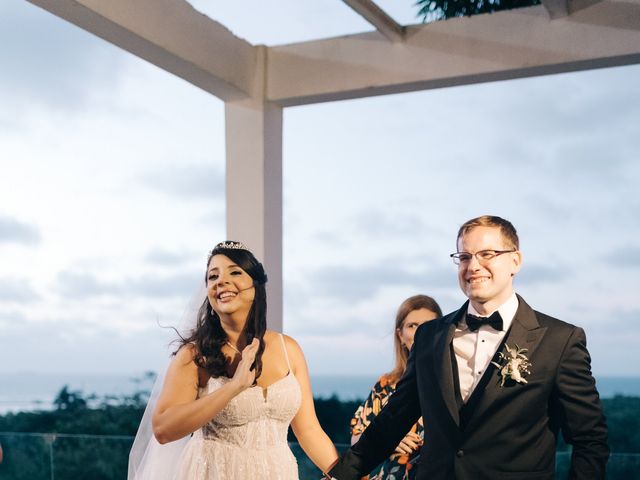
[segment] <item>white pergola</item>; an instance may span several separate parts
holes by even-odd
[[[376,28],[370,32],[279,46],[253,45],[237,37],[223,25],[197,11],[186,0],[27,0],[181,78],[225,101],[226,133],[226,217],[228,238],[246,241],[264,262],[269,275],[269,328],[282,331],[282,128],[283,108],[293,106],[493,81],[640,63],[640,0],[543,0],[540,6],[410,26],[400,25],[370,0],[342,0]]]

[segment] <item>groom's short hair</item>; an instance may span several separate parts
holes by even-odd
[[[507,220],[497,216],[484,215],[479,217],[474,218],[467,221],[459,228],[456,243],[460,238],[471,230],[476,227],[493,227],[500,228],[502,236],[507,244],[506,246],[518,250],[519,248],[519,239],[515,227]]]

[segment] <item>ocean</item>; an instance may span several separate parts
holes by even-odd
[[[52,408],[54,399],[63,386],[67,385],[71,391],[81,391],[85,397],[91,393],[101,398],[107,395],[119,396],[133,393],[141,388],[145,389],[150,388],[150,382],[142,380],[142,376],[126,375],[38,374],[31,373],[11,374],[0,374],[0,414],[21,411],[46,410]],[[311,375],[312,386],[315,397],[327,398],[334,395],[343,400],[363,399],[377,379],[377,375]],[[640,396],[640,377],[604,377],[596,377],[598,389],[603,399],[617,395]]]

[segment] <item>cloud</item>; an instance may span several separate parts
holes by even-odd
[[[65,373],[101,374],[125,373],[139,376],[143,371],[160,369],[166,365],[169,354],[168,344],[175,338],[175,333],[168,329],[163,329],[150,322],[154,327],[134,334],[128,333],[107,323],[101,325],[88,322],[86,313],[67,316],[64,320],[45,319],[25,320],[22,316],[9,318],[0,310],[0,350],[4,358],[20,358],[19,364],[4,362],[0,363],[0,373],[13,373],[21,371],[36,371],[40,373],[58,374]]]
[[[436,288],[440,288],[452,285],[455,281],[455,277],[448,268],[439,267],[415,270],[397,266],[396,262],[385,261],[375,265],[355,267],[351,266],[328,266],[316,270],[309,275],[309,283],[315,286],[314,293],[342,301],[364,301],[372,297],[379,291],[387,287],[406,286],[416,291],[426,291]],[[411,262],[403,262],[407,265],[411,265]]]
[[[314,241],[327,246],[334,248],[343,248],[347,246],[343,236],[336,233],[332,231],[319,231],[314,233],[312,237]]]
[[[611,320],[607,322],[604,326],[606,328],[610,328],[612,324],[618,326],[622,331],[626,330],[633,333],[637,332],[637,327],[640,320],[640,309],[631,309],[633,310],[616,311],[611,314]]]
[[[136,184],[140,181],[149,188],[156,190],[166,195],[198,200],[203,199],[208,201],[215,200],[224,200],[225,186],[224,174],[214,165],[187,165],[189,166],[170,167],[145,173],[135,180]]]
[[[604,261],[611,266],[615,267],[630,268],[635,268],[640,267],[640,247],[634,246],[630,246],[626,247],[622,247],[614,251],[605,257]]]
[[[312,335],[342,337],[354,333],[359,333],[364,336],[371,336],[377,338],[391,334],[391,327],[384,331],[384,326],[377,324],[382,323],[383,319],[379,319],[375,322],[367,321],[354,316],[348,316],[346,317],[341,317],[339,323],[328,323],[324,318],[307,318],[302,321],[295,321],[289,322],[285,325],[287,332],[294,336],[301,335]],[[387,322],[389,327],[391,323]]]
[[[488,89],[489,98],[499,94],[501,98],[493,104],[496,115],[487,124],[493,128],[473,151],[475,155],[481,157],[483,166],[506,158],[526,176],[529,184],[541,177],[540,188],[551,187],[550,193],[575,189],[576,185],[601,186],[603,190],[610,190],[610,182],[631,183],[635,177],[627,175],[630,168],[635,168],[635,156],[640,128],[635,120],[640,93],[630,86],[629,79],[640,74],[640,66],[625,67],[511,81],[507,83],[520,88],[508,88],[502,83],[484,85],[478,88]],[[483,153],[486,144],[491,144],[490,156]],[[548,101],[559,95],[563,101]],[[519,121],[508,121],[515,118]]]
[[[312,231],[311,240],[332,249],[346,250],[353,247],[355,243],[360,243],[364,249],[371,248],[398,251],[405,253],[420,254],[441,240],[443,236],[442,232],[425,222],[426,214],[410,214],[402,212],[402,206],[395,209],[392,205],[384,209],[374,209],[368,208],[355,214],[335,220],[336,224],[340,224],[341,228],[336,231],[334,223],[333,230],[326,229],[327,222],[319,222],[313,226],[322,225],[321,229]]]
[[[637,327],[640,320],[640,309],[636,308],[625,309],[619,308],[614,308],[610,309],[597,309],[595,315],[591,312],[586,312],[585,315],[592,315],[587,324],[583,322],[579,325],[586,327],[588,341],[590,342],[594,339],[599,339],[600,343],[606,341],[614,344],[616,340],[627,342],[632,339],[640,340]],[[614,352],[607,352],[609,354]]]
[[[166,266],[174,266],[184,264],[192,256],[186,252],[174,252],[162,249],[154,249],[145,256],[145,260],[150,264]]]
[[[637,124],[634,120],[637,116],[636,106],[640,100],[640,92],[633,88],[629,88],[629,80],[640,71],[638,64],[630,66],[511,81],[508,82],[521,88],[508,89],[508,101],[500,100],[495,106],[505,118],[512,118],[514,112],[518,112],[519,122],[508,122],[504,125],[511,131],[521,132],[522,124],[528,125],[531,139],[539,142],[540,138],[553,140],[557,138],[578,137],[584,139],[606,126],[625,132],[637,129]],[[562,101],[551,101],[559,92],[562,96]],[[528,93],[522,96],[523,88]],[[500,95],[506,89],[501,88]]]
[[[116,295],[124,293],[120,285],[107,283],[100,280],[92,274],[86,273],[63,271],[58,274],[58,291],[63,295],[68,297],[83,298],[87,298],[105,295]]]
[[[396,236],[408,234],[414,235],[425,227],[424,221],[419,216],[400,212],[393,214],[381,211],[367,210],[356,215],[353,223],[355,227],[365,234],[379,235],[386,232],[389,236]]]
[[[31,286],[29,280],[21,278],[0,278],[0,302],[6,302],[29,303],[37,301],[41,298]]]
[[[161,298],[173,296],[182,297],[188,296],[194,293],[199,285],[203,283],[203,278],[201,274],[185,273],[179,273],[164,277],[161,277],[156,275],[127,280],[125,283],[125,288],[130,295],[139,295],[152,298]]]
[[[8,92],[3,97],[3,109],[6,115],[8,103],[16,109],[23,109],[26,104],[41,103],[58,108],[76,108],[82,105],[97,85],[109,85],[117,79],[119,61],[125,57],[119,49],[77,27],[70,27],[67,22],[29,3],[28,2],[0,2],[0,57],[3,63],[0,78],[0,92]]]
[[[2,309],[0,312],[0,331],[9,329],[13,328],[17,325],[23,324],[28,318],[21,312],[17,310],[8,310]]]
[[[571,274],[571,270],[566,267],[550,266],[531,264],[526,264],[517,275],[515,282],[521,285],[531,286],[533,285],[560,282]]]
[[[126,278],[120,282],[110,282],[102,280],[90,273],[84,272],[64,271],[58,274],[57,289],[61,295],[71,298],[82,299],[104,296],[134,297],[138,296],[149,298],[183,297],[194,293],[203,279],[192,273],[178,273],[164,276],[158,275],[146,275],[135,278]]]
[[[19,221],[13,218],[5,216],[0,216],[0,243],[16,243],[30,246],[40,244],[41,238],[39,231],[34,227],[28,224]]]
[[[577,138],[572,141],[557,145],[552,151],[548,152],[542,163],[559,184],[574,190],[577,184],[585,184],[592,187],[593,194],[597,196],[599,189],[609,195],[612,185],[619,187],[626,184],[632,185],[635,190],[635,176],[631,172],[638,171],[635,160],[636,150],[624,139],[618,139],[611,135],[603,136],[594,135],[586,138]],[[610,148],[612,143],[620,144],[614,149]]]

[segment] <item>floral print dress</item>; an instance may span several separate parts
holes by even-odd
[[[356,411],[350,423],[351,433],[352,436],[361,434],[386,404],[390,396],[395,392],[396,384],[390,383],[387,376],[383,375],[373,387],[368,397],[364,402]],[[384,462],[380,471],[374,477],[362,477],[371,480],[413,480],[416,475],[416,470],[414,462],[419,454],[418,450],[411,455],[402,454],[395,452]],[[421,417],[416,424],[414,424],[410,431],[416,433],[423,439],[424,433],[423,420]]]

